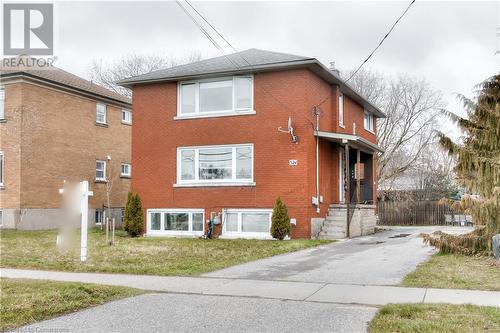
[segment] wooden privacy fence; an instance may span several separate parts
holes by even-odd
[[[441,203],[437,201],[416,201],[410,200],[406,201],[378,201],[378,225],[454,225],[469,226],[473,224],[470,216],[453,210],[449,205]]]

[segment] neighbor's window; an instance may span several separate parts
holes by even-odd
[[[3,151],[0,151],[0,186],[4,186],[4,155]]]
[[[5,91],[3,87],[0,87],[0,119],[4,119],[5,117],[4,109],[5,99]]]
[[[133,123],[132,122],[132,114],[131,110],[123,109],[122,112],[122,123],[129,124]]]
[[[272,210],[242,210],[230,209],[225,212],[223,219],[223,232],[227,234],[264,234],[269,235],[270,230]]]
[[[252,182],[253,178],[253,145],[247,145],[221,146],[195,147],[178,148],[178,166],[177,171],[178,183],[190,183],[197,182],[201,183],[212,182]]]
[[[338,111],[339,125],[344,126],[344,101],[343,94],[341,94],[339,95],[338,106]]]
[[[253,107],[253,76],[236,76],[227,78],[193,81],[179,84],[179,105],[178,116],[194,116],[215,115],[225,113],[236,113],[244,111],[252,111]]]
[[[94,223],[97,225],[101,225],[103,221],[103,209],[96,209],[95,212],[94,219]]]
[[[97,160],[96,163],[96,174],[95,179],[101,181],[105,181],[106,179],[106,161],[101,160]]]
[[[96,121],[97,123],[106,124],[107,114],[107,108],[106,104],[101,103],[97,103],[96,106]]]
[[[364,111],[364,128],[369,131],[374,132],[374,122],[373,115],[369,112],[368,111]]]
[[[172,234],[179,233],[202,234],[204,229],[204,211],[201,209],[174,210],[168,209],[156,209],[152,210],[149,210],[148,217],[148,232],[157,233],[168,233]]]
[[[119,174],[123,177],[131,177],[131,164],[125,163],[121,163],[121,174]]]

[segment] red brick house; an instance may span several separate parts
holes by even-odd
[[[134,173],[131,186],[141,197],[145,213],[146,235],[202,235],[207,231],[206,221],[212,216],[219,215],[221,222],[216,231],[223,238],[270,238],[270,218],[275,199],[280,196],[288,207],[292,225],[291,238],[340,238],[373,232],[375,223],[376,173],[376,153],[381,150],[376,143],[376,119],[385,116],[382,112],[341,80],[336,72],[328,69],[316,59],[254,49],[166,69],[123,80],[118,83],[133,89],[132,161]],[[277,129],[287,130],[290,118],[294,136]]]

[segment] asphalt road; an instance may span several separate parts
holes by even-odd
[[[302,332],[344,332],[348,333],[365,332],[369,322],[378,310],[372,307],[342,305],[308,302],[288,301],[237,297],[172,294],[149,294],[112,302],[93,308],[21,328],[21,332],[104,332],[108,333],[139,332]]]

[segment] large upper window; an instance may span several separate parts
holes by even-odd
[[[339,95],[338,108],[338,112],[339,124],[340,126],[344,126],[344,101],[343,94],[341,94]]]
[[[0,186],[4,186],[4,155],[3,151],[0,151]]]
[[[373,113],[367,112],[369,111],[364,111],[364,128],[369,131],[374,132],[374,118],[372,114]]]
[[[96,121],[97,123],[106,124],[107,113],[107,109],[106,104],[101,103],[97,103],[96,106]]]
[[[5,91],[3,87],[0,87],[0,119],[4,119],[5,117],[4,111]]]
[[[173,209],[152,209],[148,211],[148,222],[147,224],[148,228],[147,232],[150,234],[168,233],[166,234],[203,234],[204,226],[204,211],[201,209],[181,209],[177,210]]]
[[[219,183],[244,182],[249,183],[253,182],[253,145],[249,144],[244,145],[222,146],[188,147],[178,148],[177,181],[179,184],[186,183]]]
[[[178,117],[195,117],[212,116],[253,112],[253,76],[235,76],[225,78],[184,82],[179,83],[179,96]]]
[[[251,237],[256,236],[270,236],[270,231],[272,210],[268,209],[227,209],[223,216],[223,234],[229,236],[234,235],[239,236],[243,236],[247,235]]]

